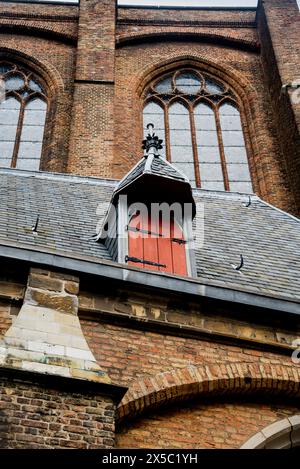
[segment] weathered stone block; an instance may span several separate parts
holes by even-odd
[[[109,384],[111,382],[107,375],[107,374],[102,371],[92,372],[90,372],[86,370],[72,369],[71,374],[74,378],[85,379],[89,379],[93,381],[105,382]]]
[[[92,361],[95,359],[94,358],[93,354],[89,351],[87,347],[84,349],[79,349],[71,347],[66,347],[65,350],[65,355],[69,357],[72,357],[84,360]]]
[[[78,277],[64,272],[60,272],[50,271],[49,273],[51,278],[61,279],[61,280],[65,281],[69,281],[77,283],[79,283],[79,279]]]
[[[17,300],[23,298],[25,290],[25,287],[22,285],[14,283],[2,282],[1,280],[0,285],[0,297],[8,298]]]
[[[27,301],[29,301],[33,304],[34,303],[44,307],[56,310],[62,312],[76,315],[78,310],[78,300],[76,296],[66,295],[56,295],[49,292],[40,291],[30,288],[27,290],[26,297]]]
[[[132,310],[132,314],[138,317],[147,317],[147,315],[145,307],[141,305],[132,304],[131,306]]]
[[[79,308],[84,310],[93,309],[94,309],[94,296],[89,294],[85,292],[83,293],[81,292],[79,296]]]
[[[77,295],[79,291],[79,286],[78,282],[66,281],[68,282],[64,282],[64,290],[68,293],[73,295]]]
[[[39,289],[52,291],[61,292],[63,289],[63,281],[58,279],[54,279],[43,275],[30,274],[28,284],[31,287],[37,288]]]
[[[50,271],[46,269],[42,269],[34,267],[31,267],[30,272],[30,274],[41,275],[48,277],[50,276]]]

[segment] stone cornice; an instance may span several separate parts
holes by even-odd
[[[61,389],[65,391],[93,393],[115,397],[116,401],[119,402],[127,392],[128,388],[118,385],[107,383],[95,382],[74,378],[58,376],[59,375],[49,375],[31,371],[27,371],[11,367],[7,367],[0,366],[0,377],[10,380],[19,381],[45,386],[48,388]]]

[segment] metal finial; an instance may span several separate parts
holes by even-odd
[[[151,149],[154,156],[158,156],[158,150],[162,149],[163,147],[162,146],[163,140],[158,138],[159,137],[155,135],[154,129],[154,125],[150,122],[147,126],[148,132],[147,138],[142,141],[142,149],[146,151],[147,156],[149,154]]]
[[[151,137],[155,136],[154,129],[154,125],[152,123],[148,123],[150,124],[147,124],[148,133]]]

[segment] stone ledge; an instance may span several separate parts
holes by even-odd
[[[36,384],[46,386],[49,388],[59,388],[66,391],[79,392],[84,391],[88,393],[95,393],[110,396],[114,396],[117,402],[121,400],[127,391],[126,387],[108,383],[87,381],[76,377],[66,377],[35,372],[34,371],[20,370],[12,367],[2,366],[0,365],[0,379],[3,378],[8,380],[28,382],[32,384]]]
[[[13,283],[0,281],[0,298],[8,299],[18,301],[18,300],[22,300],[24,298],[25,290],[25,286],[17,283]]]
[[[261,334],[256,338],[250,338],[250,334],[251,330],[256,331],[255,327],[247,325],[248,334],[242,333],[242,325],[240,334],[236,334],[232,332],[229,318],[227,318],[227,328],[222,330],[213,327],[207,328],[203,318],[199,317],[198,324],[192,325],[182,322],[170,322],[167,317],[161,320],[153,307],[152,309],[153,313],[152,317],[141,317],[131,314],[130,308],[125,305],[122,307],[118,307],[119,311],[115,310],[109,310],[108,305],[97,307],[93,304],[93,299],[79,297],[79,315],[80,319],[95,321],[101,316],[101,320],[109,323],[116,323],[127,327],[158,332],[173,335],[179,335],[199,340],[213,340],[219,343],[223,343],[251,348],[255,348],[255,350],[263,350],[281,354],[291,356],[295,348],[290,343],[298,336],[290,334],[287,338],[289,342],[285,342],[277,340],[269,340]],[[279,331],[276,335],[284,336]]]

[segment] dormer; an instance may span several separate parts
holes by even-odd
[[[191,186],[187,177],[170,163],[160,156],[159,152],[162,148],[162,141],[155,135],[153,125],[148,123],[149,134],[143,142],[144,156],[119,183],[112,196],[111,202],[102,229],[97,238],[98,241],[104,243],[114,261],[132,266],[183,276],[191,276],[195,274],[195,265],[192,246],[193,242],[192,223],[196,210]]]

